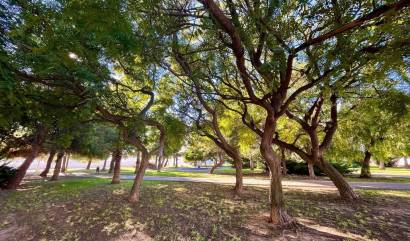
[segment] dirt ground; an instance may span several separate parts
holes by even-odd
[[[231,186],[199,183],[145,182],[140,202],[129,205],[125,200],[132,183],[126,180],[119,185],[110,185],[107,180],[88,178],[69,178],[56,182],[32,181],[25,184],[18,192],[0,192],[0,241],[9,240],[174,240],[328,240],[409,240],[410,234],[410,191],[360,191],[361,199],[352,203],[340,200],[335,192],[302,191],[289,189],[285,190],[286,205],[289,213],[299,221],[299,226],[292,229],[279,230],[267,222],[268,213],[267,188],[247,187],[243,195],[239,197],[232,195]]]

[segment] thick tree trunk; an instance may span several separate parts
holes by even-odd
[[[56,153],[56,151],[55,150],[51,150],[51,151],[48,158],[45,169],[40,173],[40,176],[45,178],[45,176],[46,178],[51,167],[52,162]]]
[[[8,183],[6,187],[6,189],[15,189],[19,186],[25,175],[28,169],[33,161],[37,156],[43,144],[46,137],[47,131],[47,129],[42,127],[38,131],[32,144],[31,148],[31,152],[26,158],[22,165],[17,169],[17,173],[16,174]]]
[[[236,194],[240,194],[243,190],[243,174],[242,169],[243,165],[242,161],[239,156],[235,161],[234,159],[235,175],[236,181],[235,185],[234,190]]]
[[[337,188],[339,192],[342,199],[351,200],[357,199],[359,197],[358,196],[340,173],[328,162],[322,158],[320,159],[318,165],[321,170],[328,176]]]
[[[113,155],[114,163],[114,167],[112,180],[111,184],[119,184],[120,182],[120,176],[121,164],[122,154],[122,150],[118,148],[119,149],[114,150]]]
[[[250,159],[250,170],[252,170],[253,171],[255,166],[252,156]]]
[[[370,164],[371,155],[373,155],[370,152],[366,150],[365,155],[365,156],[362,163],[360,177],[363,178],[370,178],[371,176],[370,167],[369,163]]]
[[[63,151],[59,151],[57,155],[56,163],[55,166],[54,170],[53,175],[50,180],[50,181],[54,181],[58,180],[61,169],[62,164],[62,160],[64,156],[64,152]]]
[[[272,148],[272,142],[273,136],[275,129],[275,120],[273,116],[269,113],[266,119],[265,124],[264,130],[261,141],[260,148],[261,153],[266,162],[269,167],[270,175],[270,216],[269,221],[274,224],[282,227],[285,226],[291,226],[296,223],[295,219],[288,215],[285,209],[282,190],[281,175],[281,159],[274,152]]]
[[[149,159],[150,157],[147,152],[141,152],[141,163],[136,175],[134,181],[128,200],[130,203],[134,203],[138,201],[140,196],[141,188],[142,183],[144,175],[149,163]]]
[[[139,168],[140,164],[140,152],[137,152],[137,156],[135,157],[137,157],[135,169],[134,174],[136,174]]]
[[[313,163],[309,162],[306,164],[308,165],[308,169],[309,179],[317,179],[317,178],[314,172],[314,167]]]
[[[385,165],[384,161],[379,161],[379,169],[384,170],[385,169]]]
[[[86,169],[89,170],[90,170],[92,160],[93,159],[89,158]]]
[[[67,156],[65,155],[62,160],[62,162],[61,173],[65,173],[66,171],[66,164]]]
[[[404,167],[406,168],[410,168],[409,162],[408,161],[408,157],[404,157]]]
[[[105,171],[106,170],[106,166],[108,158],[108,156],[104,161],[102,171]]]
[[[108,173],[112,173],[114,168],[115,161],[114,156],[114,155],[113,153],[111,159],[110,163],[110,167]]]

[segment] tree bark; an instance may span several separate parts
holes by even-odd
[[[112,173],[114,168],[115,158],[114,160],[114,155],[113,153],[111,159],[110,163],[110,167],[108,173]]]
[[[373,155],[367,150],[366,149],[365,156],[362,163],[360,177],[363,178],[370,178],[371,176],[370,167],[369,163],[370,164],[371,155]]]
[[[408,162],[408,157],[406,157],[408,156],[404,157],[404,167],[406,168],[410,168],[410,166]]]
[[[235,175],[236,181],[234,189],[236,195],[240,194],[243,190],[243,174],[242,169],[243,165],[242,161],[238,155],[238,159],[237,157],[235,161],[234,159]]]
[[[178,154],[175,158],[175,167],[178,168]]]
[[[65,155],[62,160],[61,172],[64,173],[66,172],[66,162],[67,156]]]
[[[384,161],[379,161],[379,169],[384,170],[385,169],[385,165]]]
[[[337,169],[333,167],[330,163],[323,159],[323,156],[319,161],[318,165],[321,170],[329,177],[334,184],[338,190],[342,199],[351,200],[357,199],[359,197],[358,196],[344,178],[337,170]]]
[[[17,169],[17,173],[16,174],[8,183],[6,187],[6,189],[15,189],[19,186],[25,175],[28,169],[33,161],[37,156],[45,140],[47,132],[47,129],[43,127],[40,127],[36,135],[35,136],[33,143],[32,142],[31,152],[26,158],[22,165]]]
[[[111,184],[119,184],[120,182],[120,173],[121,167],[122,151],[120,148],[116,148],[113,153],[114,165],[113,175]]]
[[[59,151],[57,155],[56,163],[55,166],[54,170],[53,175],[50,180],[50,181],[54,181],[58,180],[61,169],[62,164],[62,160],[64,156],[64,152],[63,151]]]
[[[109,157],[105,158],[103,165],[102,171],[105,171],[106,170],[106,166],[108,158]]]
[[[273,135],[275,130],[275,121],[274,117],[270,112],[265,121],[264,131],[261,137],[260,151],[267,164],[269,168],[270,174],[270,214],[269,221],[274,224],[282,227],[285,226],[292,226],[297,222],[292,217],[287,214],[284,203],[283,196],[281,178],[281,161],[279,157],[274,152],[272,146]]]
[[[93,159],[89,158],[86,169],[89,170],[90,170],[92,160]]]
[[[129,194],[128,200],[130,203],[134,203],[138,201],[140,197],[141,187],[144,175],[149,163],[149,159],[150,157],[148,153],[149,152],[143,151],[141,153],[141,161],[140,168],[139,168],[135,177],[133,185],[131,189],[130,196]]]
[[[40,176],[45,178],[46,177],[47,177],[49,171],[53,160],[56,153],[56,151],[55,150],[51,150],[47,161],[45,169],[40,173]]]
[[[317,179],[317,178],[314,172],[314,166],[312,162],[307,162],[308,167],[309,179]]]

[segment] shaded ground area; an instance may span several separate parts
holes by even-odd
[[[245,193],[240,197],[233,196],[229,186],[203,183],[185,183],[149,181],[144,182],[142,197],[139,203],[129,204],[124,201],[133,182],[125,181],[119,185],[110,185],[106,179],[90,178],[67,178],[53,183],[42,180],[28,182],[17,192],[0,192],[0,240],[176,240],[366,240],[370,239],[385,240],[408,240],[410,233],[410,220],[408,216],[410,209],[410,191],[360,191],[363,200],[351,203],[340,200],[334,191],[319,193],[289,189],[285,191],[286,205],[290,213],[300,221],[301,225],[296,229],[278,231],[266,222],[268,206],[267,200],[268,192],[266,188],[258,187],[247,187]]]

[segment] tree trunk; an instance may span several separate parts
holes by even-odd
[[[119,149],[114,150],[113,154],[114,164],[114,170],[111,184],[119,184],[120,182],[120,176],[121,164],[122,154],[122,150],[118,148]]]
[[[282,227],[285,226],[292,226],[297,222],[292,217],[287,214],[284,203],[282,190],[281,177],[281,159],[274,152],[272,146],[273,135],[275,130],[275,120],[271,113],[268,113],[268,116],[266,118],[264,129],[261,140],[260,149],[262,155],[266,162],[269,167],[270,175],[270,216],[269,221],[274,224]]]
[[[56,151],[55,150],[51,150],[51,151],[48,158],[45,169],[41,172],[40,176],[45,178],[46,177],[47,177],[49,171],[53,160],[56,153]]]
[[[319,161],[318,165],[321,170],[328,176],[337,188],[339,192],[342,199],[351,200],[357,199],[359,197],[358,196],[353,190],[348,183],[344,178],[337,170],[337,169],[333,167],[330,163],[323,159],[323,156]]]
[[[169,157],[167,157],[164,165],[163,166],[163,167],[167,167],[169,159]]]
[[[114,168],[115,158],[114,160],[114,155],[112,154],[110,165],[110,167],[108,173],[112,173]]]
[[[178,156],[176,156],[175,159],[175,167],[178,168]]]
[[[102,171],[105,171],[106,170],[106,166],[108,158],[109,157],[105,158],[103,165]]]
[[[140,152],[137,152],[137,157],[135,169],[134,174],[136,174],[139,168],[140,164]]]
[[[224,164],[224,160],[225,161],[223,157],[220,157],[219,163],[217,160],[215,163],[212,167],[209,172],[209,174],[213,174],[215,170],[219,167],[220,167]]]
[[[408,162],[408,157],[404,157],[404,166],[405,168],[409,168],[410,166]]]
[[[70,157],[70,153],[67,152],[66,155],[66,167],[65,168],[67,172],[68,170],[69,163]]]
[[[86,169],[89,170],[90,170],[92,160],[93,159],[89,158]]]
[[[54,170],[53,175],[50,180],[50,181],[54,181],[58,180],[61,169],[62,161],[64,154],[64,152],[63,151],[59,151],[57,155],[56,163],[55,166]]]
[[[15,189],[19,186],[25,175],[28,169],[33,161],[37,156],[43,144],[46,137],[47,132],[47,128],[41,127],[36,135],[31,147],[31,152],[26,158],[22,165],[17,169],[17,171],[16,175],[12,178],[11,178],[6,187],[6,189]]]
[[[307,162],[308,167],[309,179],[317,179],[317,178],[314,172],[314,167],[313,163],[309,162]]]
[[[241,158],[239,157],[238,159],[237,157],[235,161],[234,159],[235,175],[236,181],[234,189],[236,195],[240,194],[243,190],[243,174],[242,170],[243,164]]]
[[[62,163],[61,172],[64,173],[66,172],[66,162],[67,156],[65,155],[62,160]]]
[[[138,201],[140,196],[141,188],[142,183],[145,172],[148,166],[150,157],[148,153],[146,151],[142,151],[144,152],[141,152],[141,163],[136,175],[134,181],[128,200],[130,203],[134,203]]]
[[[385,169],[385,165],[384,161],[379,161],[379,169],[384,170]]]
[[[363,178],[370,178],[371,176],[370,167],[369,163],[370,164],[371,155],[373,155],[370,152],[366,150],[364,159],[362,163],[360,177]]]

